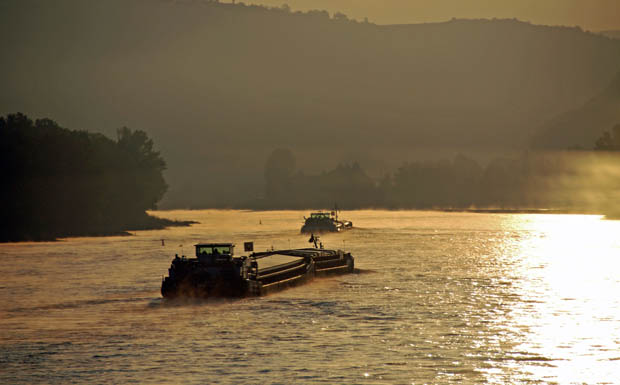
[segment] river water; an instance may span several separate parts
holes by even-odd
[[[161,281],[175,253],[191,255],[195,242],[235,242],[241,250],[244,241],[254,241],[256,249],[308,247],[307,237],[299,234],[305,211],[255,211],[155,211],[161,217],[201,222],[193,226],[137,232],[132,236],[68,239],[53,243],[0,244],[0,384],[64,383],[217,383],[437,384],[454,383],[475,384],[620,383],[620,221],[605,220],[598,216],[453,213],[413,211],[352,211],[341,214],[357,227],[345,233],[321,236],[326,248],[344,248],[356,257],[357,274],[318,279],[309,284],[259,298],[211,301],[163,301],[159,292]]]

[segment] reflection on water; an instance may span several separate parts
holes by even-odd
[[[529,365],[528,369],[537,378],[564,383],[616,383],[620,378],[616,361],[620,360],[620,301],[616,294],[620,286],[620,222],[605,221],[596,216],[546,216],[534,218],[521,218],[516,226],[521,226],[532,232],[531,236],[519,243],[520,250],[518,254],[520,275],[528,278],[520,280],[518,287],[522,302],[513,309],[513,322],[527,329],[518,348],[535,353],[549,361],[546,365]]]
[[[620,222],[601,220],[599,216],[480,214],[397,211],[352,211],[346,215],[359,227],[346,233],[323,235],[326,248],[345,248],[355,256],[360,273],[326,279],[261,298],[202,301],[164,301],[159,294],[160,283],[175,253],[191,254],[193,244],[200,241],[241,243],[252,240],[258,250],[308,246],[307,237],[299,234],[305,211],[257,212],[207,210],[159,212],[158,216],[202,222],[192,227],[138,232],[131,237],[77,238],[54,243],[0,244],[0,383],[132,382],[201,383],[494,383],[620,383],[620,299]]]

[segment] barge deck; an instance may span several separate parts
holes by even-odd
[[[202,243],[195,245],[197,257],[191,258],[175,256],[168,271],[169,275],[162,280],[161,295],[166,298],[183,297],[232,297],[259,296],[288,287],[299,285],[321,276],[351,273],[354,269],[354,259],[352,255],[341,250],[331,250],[320,248],[306,248],[253,252],[246,256],[234,257],[234,243]],[[246,242],[245,251],[252,251],[253,246],[252,242]]]

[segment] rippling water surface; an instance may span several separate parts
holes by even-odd
[[[202,241],[233,241],[241,250],[243,241],[254,241],[256,249],[308,247],[307,238],[299,233],[305,211],[257,212],[205,210],[156,212],[157,216],[201,222],[190,227],[138,232],[128,237],[78,238],[49,243],[0,244],[0,383],[285,383],[373,383],[386,384],[467,383],[471,384],[620,383],[620,221],[606,221],[597,216],[562,215],[472,214],[405,211],[354,211],[341,214],[357,226],[353,231],[322,236],[326,248],[344,248],[355,256],[358,273],[326,279],[264,297],[227,301],[163,301],[159,293],[160,283],[175,253],[191,255],[194,243]]]

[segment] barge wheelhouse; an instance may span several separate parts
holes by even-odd
[[[305,220],[304,224],[301,229],[301,233],[305,233],[310,234],[328,232],[338,232],[349,229],[353,226],[351,221],[341,220],[338,217],[337,211],[326,212],[320,211],[318,212],[312,212],[308,218],[304,218]]]

